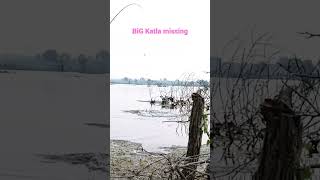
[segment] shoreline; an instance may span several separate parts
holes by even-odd
[[[162,178],[168,175],[165,172],[166,166],[172,162],[176,162],[185,156],[186,151],[186,147],[177,146],[165,147],[161,147],[169,153],[146,152],[141,144],[124,140],[110,140],[110,164],[111,168],[110,170],[111,178],[115,180],[126,179],[150,179],[151,176],[153,180],[154,179],[164,179]],[[209,158],[209,146],[203,145],[201,148],[201,154],[205,154],[199,158],[201,160],[205,160]],[[207,163],[199,165],[197,170],[200,172],[205,172],[206,167]]]

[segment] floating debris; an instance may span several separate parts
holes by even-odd
[[[175,114],[171,112],[160,110],[124,110],[123,112],[134,114],[139,115],[137,116],[148,117],[165,117],[174,118],[179,117],[179,114]]]
[[[40,157],[48,161],[42,161],[40,162],[47,163],[64,162],[69,164],[78,165],[83,165],[87,167],[89,171],[94,171],[109,172],[108,167],[109,167],[108,158],[109,158],[107,154],[103,153],[72,153],[68,154],[36,154],[36,156]]]
[[[110,128],[110,125],[109,124],[99,123],[84,123],[85,125],[90,126],[94,126],[102,128]]]

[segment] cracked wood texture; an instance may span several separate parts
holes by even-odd
[[[192,96],[193,103],[192,107],[191,114],[189,121],[189,136],[187,152],[187,157],[191,157],[186,161],[186,164],[198,161],[198,156],[200,153],[201,144],[202,140],[202,135],[203,131],[202,130],[202,125],[204,106],[204,99],[201,95],[197,93],[193,93]],[[184,175],[183,179],[191,180],[195,179],[195,170],[197,169],[197,165],[191,165],[186,168],[188,169],[184,169],[183,174]]]
[[[266,127],[263,146],[260,156],[258,169],[255,174],[253,180],[302,180],[301,174],[299,169],[300,165],[299,161],[302,148],[302,124],[299,116],[295,115],[295,113],[292,109],[292,89],[289,87],[280,91],[279,95],[272,99],[266,99],[260,108],[263,119],[266,123]]]

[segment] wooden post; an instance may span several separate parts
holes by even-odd
[[[199,157],[202,139],[202,133],[203,135],[202,129],[204,105],[204,100],[202,96],[197,93],[193,93],[192,96],[193,103],[192,108],[191,115],[189,121],[189,136],[187,154],[187,158],[186,164],[198,161]],[[191,165],[186,167],[188,169],[184,169],[183,172],[185,179],[190,180],[194,180],[195,178],[195,170],[197,169],[197,165]]]
[[[299,161],[302,147],[302,124],[299,116],[295,115],[295,113],[292,109],[292,88],[288,88],[281,91],[280,94],[273,99],[266,99],[260,108],[263,118],[266,122],[266,128],[263,146],[260,156],[258,169],[255,174],[253,180],[302,180],[299,169],[300,165]]]

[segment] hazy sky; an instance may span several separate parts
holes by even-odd
[[[210,76],[203,71],[209,71],[210,57],[210,0],[204,0],[200,1],[192,0],[138,0],[134,1],[124,0],[111,0],[110,18],[114,17],[123,7],[131,3],[137,3],[142,7],[136,6],[131,6],[125,10],[113,21],[110,27],[110,36],[111,40],[110,44],[111,52],[111,78],[122,78],[126,76],[134,78],[144,77],[154,79],[166,78],[174,80],[180,78],[183,73],[195,73],[198,78],[206,78]],[[132,28],[155,28],[162,29],[169,28],[174,29],[179,28],[184,29],[188,29],[188,35],[154,35],[146,34],[138,35],[132,34]]]
[[[101,49],[105,49],[106,45],[106,24],[108,23],[106,17],[106,0],[1,0],[0,3],[0,53],[22,53],[33,54],[36,52],[41,52],[45,49],[51,48],[74,53],[93,53]]]
[[[213,12],[213,35],[213,42],[212,47],[214,51],[213,54],[219,55],[223,46],[231,39],[236,36],[236,34],[241,33],[243,39],[248,40],[250,37],[248,32],[255,24],[257,32],[262,33],[269,32],[273,34],[273,38],[272,39],[273,45],[282,50],[282,54],[295,53],[306,58],[316,59],[320,57],[320,38],[305,40],[295,32],[308,31],[315,33],[320,33],[320,22],[319,24],[320,13],[319,9],[320,5],[320,1],[283,0],[265,0],[261,1],[249,0],[214,0],[212,12]]]

